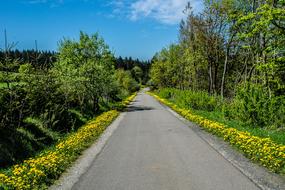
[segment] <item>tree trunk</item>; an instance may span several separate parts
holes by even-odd
[[[208,93],[211,94],[212,94],[213,87],[213,83],[212,70],[212,63],[210,63],[209,68],[209,84]]]
[[[93,108],[95,114],[99,109],[99,98],[97,97],[93,97]]]
[[[224,97],[224,93],[225,79],[226,72],[227,68],[228,58],[228,51],[227,49],[226,58],[225,56],[224,66],[222,78],[221,85],[221,97],[223,98]]]

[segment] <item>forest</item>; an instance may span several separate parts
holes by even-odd
[[[93,117],[103,112],[111,109],[120,107],[119,102],[131,94],[139,89],[141,85],[147,81],[148,71],[150,63],[146,61],[141,61],[131,58],[116,58],[102,38],[97,34],[89,35],[83,32],[81,32],[78,40],[65,39],[59,42],[58,52],[50,52],[34,50],[14,50],[13,44],[7,44],[6,48],[0,52],[0,155],[0,167],[5,168],[37,154],[41,151],[51,146],[67,135],[75,131]]]
[[[204,8],[202,12],[194,14],[190,2],[184,11],[187,16],[180,24],[178,43],[172,44],[162,50],[154,56],[150,73],[151,80],[150,84],[164,97],[178,104],[183,107],[199,111],[217,120],[229,123],[235,121],[241,125],[248,126],[249,130],[257,130],[261,133],[265,133],[260,128],[267,130],[265,137],[270,133],[277,134],[279,142],[285,143],[284,133],[285,125],[285,29],[285,1],[279,0],[224,0],[222,1],[204,1]]]

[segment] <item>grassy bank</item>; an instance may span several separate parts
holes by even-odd
[[[70,134],[59,142],[54,146],[47,149],[37,156],[26,160],[21,164],[15,165],[1,173],[0,174],[0,189],[47,189],[53,182],[55,180],[77,159],[81,152],[91,145],[104,131],[109,124],[119,115],[119,111],[111,110],[103,113],[83,126],[76,132]],[[125,106],[131,102],[134,98],[136,94],[134,94],[122,102],[122,105]]]
[[[201,116],[207,119],[221,123],[228,127],[234,128],[242,131],[249,132],[253,135],[264,138],[269,138],[275,142],[281,144],[285,145],[285,128],[281,127],[261,125],[249,123],[247,120],[240,119],[236,110],[233,100],[223,99],[219,96],[209,96],[207,92],[196,92],[188,90],[183,90],[185,91],[169,88],[164,88],[166,89],[161,89],[155,92],[158,96],[165,99],[181,108],[189,110],[193,113]]]
[[[218,136],[222,138],[228,142],[242,152],[246,156],[252,160],[262,165],[272,171],[278,173],[285,174],[285,146],[276,142],[270,138],[262,138],[264,137],[254,135],[253,131],[256,133],[260,134],[262,133],[257,131],[258,130],[246,131],[246,127],[237,127],[239,123],[232,123],[229,125],[225,125],[230,123],[225,120],[222,122],[218,122],[214,120],[215,116],[215,112],[207,115],[205,111],[195,111],[183,108],[170,101],[159,96],[155,94],[151,94],[161,102],[165,104],[183,116],[187,119],[196,123],[209,132]],[[235,128],[230,126],[237,126]],[[263,135],[267,133],[265,131]]]
[[[257,136],[263,138],[269,138],[273,141],[279,144],[285,145],[285,129],[267,128],[261,128],[256,126],[252,126],[245,123],[241,121],[235,120],[230,120],[226,118],[225,118],[223,113],[218,111],[211,112],[200,110],[192,110],[192,112],[203,117],[208,119],[214,121],[221,123],[228,127],[234,128],[238,130],[248,132],[255,136]]]

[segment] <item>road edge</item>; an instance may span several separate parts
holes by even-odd
[[[166,108],[169,112],[189,127],[204,141],[208,144],[226,160],[230,163],[258,187],[263,190],[281,190],[285,189],[285,178],[282,177],[274,173],[270,172],[266,169],[248,159],[241,153],[236,150],[226,142],[215,136],[205,131],[198,125],[186,119],[166,105],[158,101],[162,106]],[[156,100],[151,94],[150,96]]]
[[[121,113],[120,113],[118,117],[109,125],[103,133],[88,149],[84,150],[77,160],[73,163],[73,165],[64,172],[61,176],[53,185],[48,188],[51,190],[70,190],[79,180],[82,175],[87,172],[90,166],[103,149],[109,139],[118,127],[122,120],[126,114],[125,112]]]

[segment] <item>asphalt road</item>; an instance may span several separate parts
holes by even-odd
[[[203,140],[190,128],[178,119],[161,105],[153,97],[140,92],[116,130],[110,138],[100,154],[96,158],[88,170],[73,187],[74,190],[179,190],[254,190],[259,188]]]

